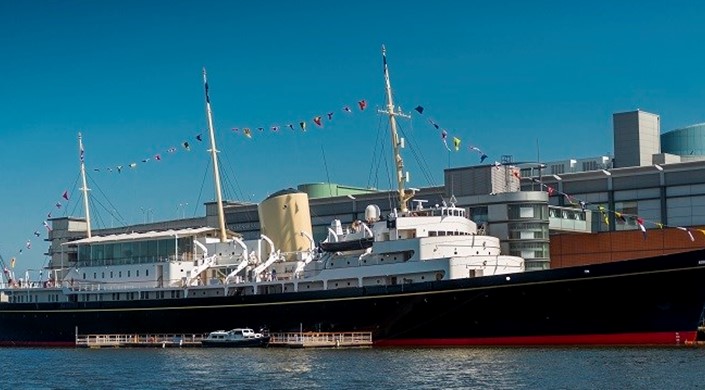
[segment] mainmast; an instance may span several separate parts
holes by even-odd
[[[223,206],[220,178],[218,165],[217,152],[213,124],[212,113],[209,96],[209,88],[207,80],[207,75],[205,67],[203,69],[203,77],[205,90],[206,110],[209,130],[210,144],[210,151],[213,162],[213,171],[214,177],[216,198],[218,213],[218,218],[220,234],[220,241],[223,242],[227,239]]]
[[[82,181],[82,188],[80,189],[83,193],[83,197],[85,214],[87,228],[86,229],[87,234],[87,238],[91,238],[92,235],[91,230],[91,225],[89,204],[88,191],[85,169],[85,162],[84,149],[82,141],[82,136],[79,131],[78,137],[79,145],[80,161],[80,165]]]
[[[385,85],[387,100],[387,105],[386,110],[380,110],[381,113],[386,113],[389,117],[390,127],[395,165],[396,165],[396,173],[398,189],[399,207],[401,212],[408,212],[408,202],[414,195],[414,191],[407,192],[405,188],[406,175],[404,168],[403,160],[401,156],[401,149],[403,146],[400,141],[397,130],[396,116],[407,118],[411,117],[398,111],[395,112],[386,57],[386,50],[384,45],[382,45],[382,51],[384,70]]]

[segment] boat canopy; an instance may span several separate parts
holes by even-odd
[[[219,229],[211,227],[202,227],[198,228],[190,228],[174,230],[172,229],[160,231],[153,231],[140,233],[136,232],[103,236],[96,236],[67,242],[62,244],[64,246],[72,246],[119,242],[130,241],[148,241],[166,238],[177,238],[193,236],[200,236],[209,235],[206,233],[216,233]]]

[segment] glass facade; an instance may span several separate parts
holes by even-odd
[[[149,263],[160,261],[167,261],[171,259],[175,259],[177,254],[181,254],[192,253],[193,247],[193,240],[190,236],[183,238],[170,238],[147,241],[107,243],[103,243],[88,245],[80,245],[78,249],[78,262],[79,266],[101,266]],[[178,245],[178,253],[175,251]]]
[[[694,156],[701,157],[705,156],[705,123],[701,123],[683,128],[674,130],[661,135],[661,152],[679,155],[685,157]]]
[[[510,204],[507,209],[508,221],[509,254],[525,258],[525,266],[527,271],[547,269],[550,268],[549,222],[548,218],[549,212],[547,204],[527,203],[519,203],[515,204]]]

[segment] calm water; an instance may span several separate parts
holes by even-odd
[[[0,349],[0,389],[311,389],[614,389],[705,389],[705,348],[676,348],[522,348],[387,349],[383,348],[357,349],[190,349]]]

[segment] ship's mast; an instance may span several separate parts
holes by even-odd
[[[401,150],[402,146],[397,131],[396,116],[407,118],[410,116],[404,114],[399,111],[395,111],[392,94],[386,56],[386,50],[384,45],[382,45],[382,51],[384,70],[385,86],[387,101],[387,105],[386,110],[379,111],[389,116],[390,127],[395,165],[396,165],[396,173],[398,189],[399,207],[401,212],[408,212],[408,202],[414,195],[414,191],[407,192],[405,185],[406,175],[404,171],[404,167],[403,160],[401,156]]]
[[[80,158],[80,166],[82,181],[82,188],[80,189],[83,193],[84,208],[85,212],[87,238],[91,238],[92,235],[91,230],[91,225],[89,203],[88,192],[89,190],[87,184],[85,168],[85,160],[84,149],[82,141],[82,136],[79,131],[78,137]]]
[[[207,75],[205,67],[203,69],[203,76],[205,92],[206,106],[206,111],[208,123],[210,142],[210,151],[213,163],[213,171],[214,177],[216,198],[218,213],[219,230],[220,234],[220,241],[223,242],[227,239],[224,214],[220,179],[216,147],[212,114],[209,96],[209,88],[207,80]]]

